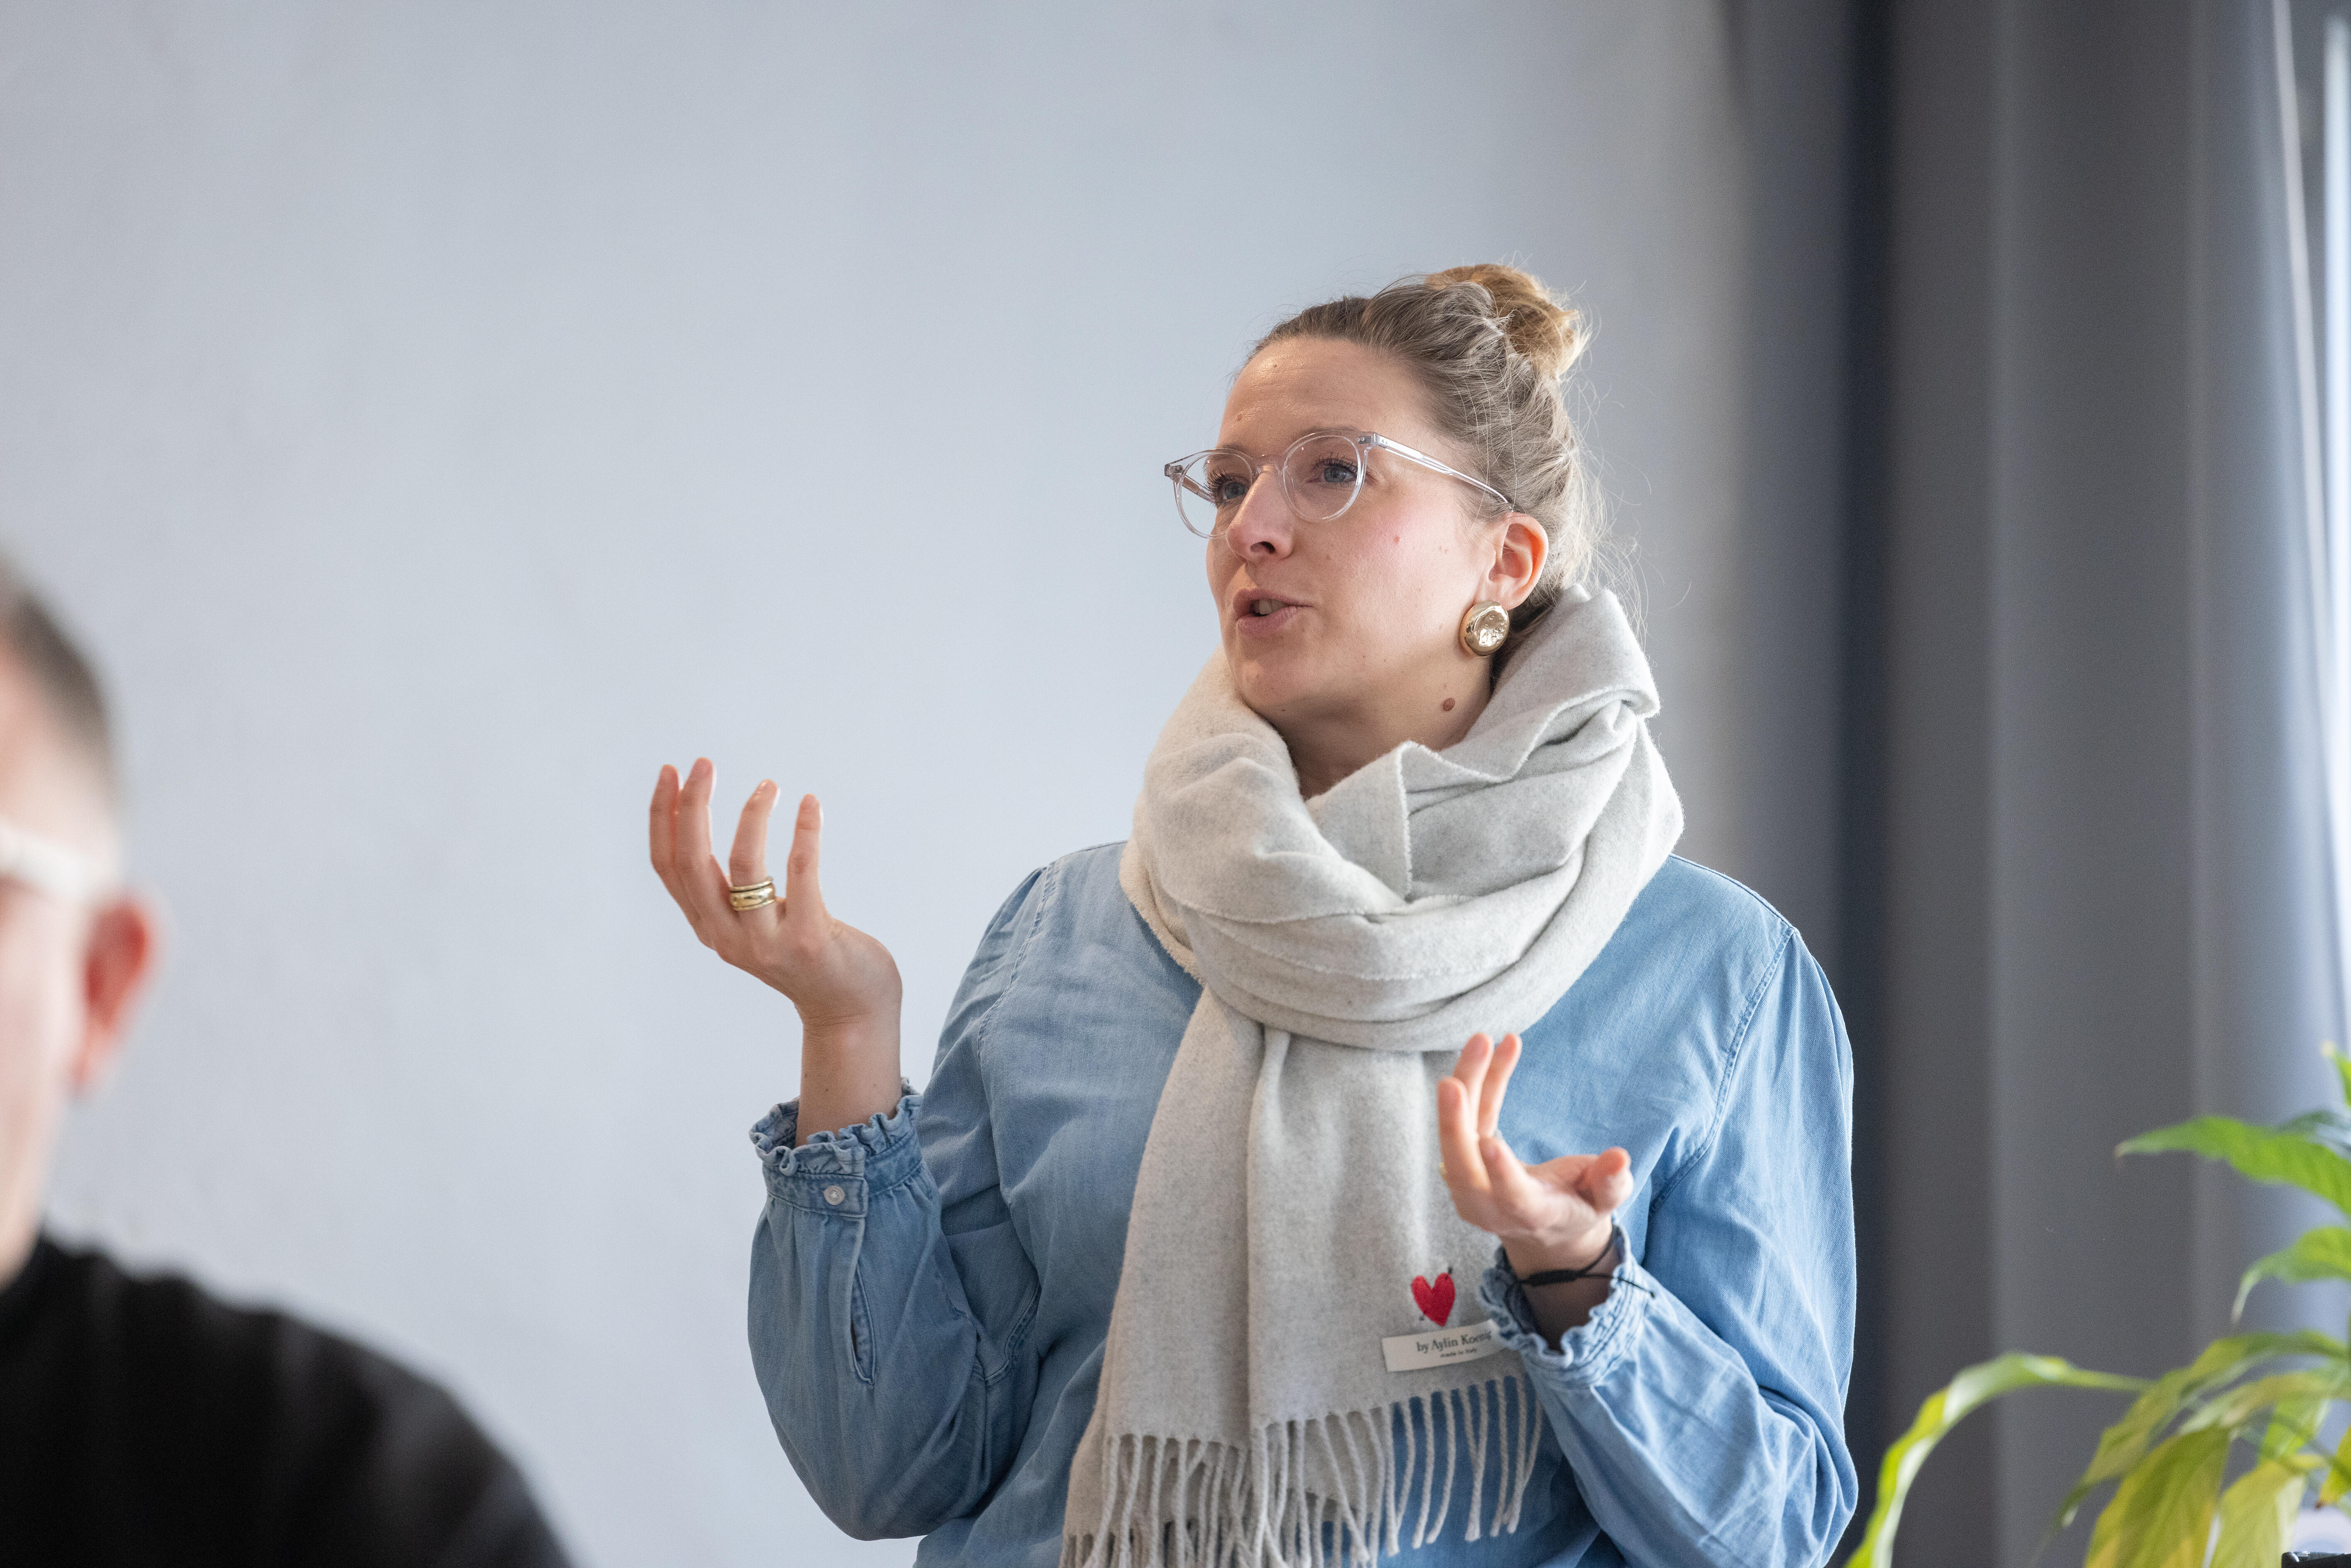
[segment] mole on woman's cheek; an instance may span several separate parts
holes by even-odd
[[[1443,700],[1440,711],[1448,712],[1452,711],[1456,705],[1456,698],[1448,697]]]

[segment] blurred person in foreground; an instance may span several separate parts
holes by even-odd
[[[103,1081],[156,962],[161,927],[154,906],[123,885],[112,743],[100,690],[87,662],[5,561],[0,563],[0,1563],[122,1565],[427,1564],[436,1568],[556,1568],[566,1561],[518,1473],[446,1393],[374,1353],[277,1313],[228,1307],[182,1278],[131,1276],[101,1253],[64,1247],[41,1233],[39,1214],[65,1104]]]

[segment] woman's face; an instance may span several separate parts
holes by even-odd
[[[1228,662],[1243,701],[1280,729],[1397,719],[1398,705],[1452,712],[1457,698],[1482,689],[1487,665],[1459,647],[1464,612],[1483,598],[1513,604],[1525,595],[1489,583],[1507,531],[1502,521],[1477,517],[1478,493],[1459,482],[1375,448],[1367,453],[1361,492],[1343,517],[1303,523],[1289,508],[1277,471],[1262,475],[1227,528],[1209,540],[1206,563]],[[1405,365],[1378,350],[1328,340],[1289,340],[1264,350],[1241,371],[1228,400],[1217,443],[1273,463],[1303,434],[1330,431],[1378,433],[1468,473],[1476,466],[1435,428],[1418,383]]]

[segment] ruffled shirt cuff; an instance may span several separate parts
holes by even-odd
[[[902,1081],[900,1100],[893,1110],[841,1129],[817,1133],[798,1148],[798,1101],[778,1104],[754,1124],[748,1135],[761,1162],[770,1197],[815,1213],[862,1217],[871,1192],[886,1190],[917,1176],[922,1168],[921,1148],[914,1130],[922,1098]]]
[[[1519,1354],[1533,1377],[1561,1388],[1591,1388],[1606,1378],[1636,1352],[1659,1286],[1639,1263],[1628,1257],[1612,1276],[1611,1292],[1583,1324],[1563,1333],[1557,1350],[1552,1348],[1538,1325],[1526,1292],[1508,1267],[1502,1248],[1496,1247],[1494,1264],[1483,1275],[1479,1296],[1495,1324],[1499,1343]]]

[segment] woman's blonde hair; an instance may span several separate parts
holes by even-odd
[[[1544,570],[1530,597],[1512,612],[1512,632],[1495,659],[1497,669],[1567,584],[1582,580],[1595,566],[1604,528],[1597,491],[1582,459],[1561,381],[1585,347],[1580,314],[1558,302],[1537,278],[1508,265],[1484,264],[1455,267],[1392,284],[1369,297],[1348,297],[1308,308],[1270,330],[1250,352],[1295,338],[1349,341],[1393,354],[1412,369],[1426,393],[1438,428],[1469,455],[1470,469],[1541,526],[1550,544]],[[1489,517],[1503,510],[1487,498]]]

